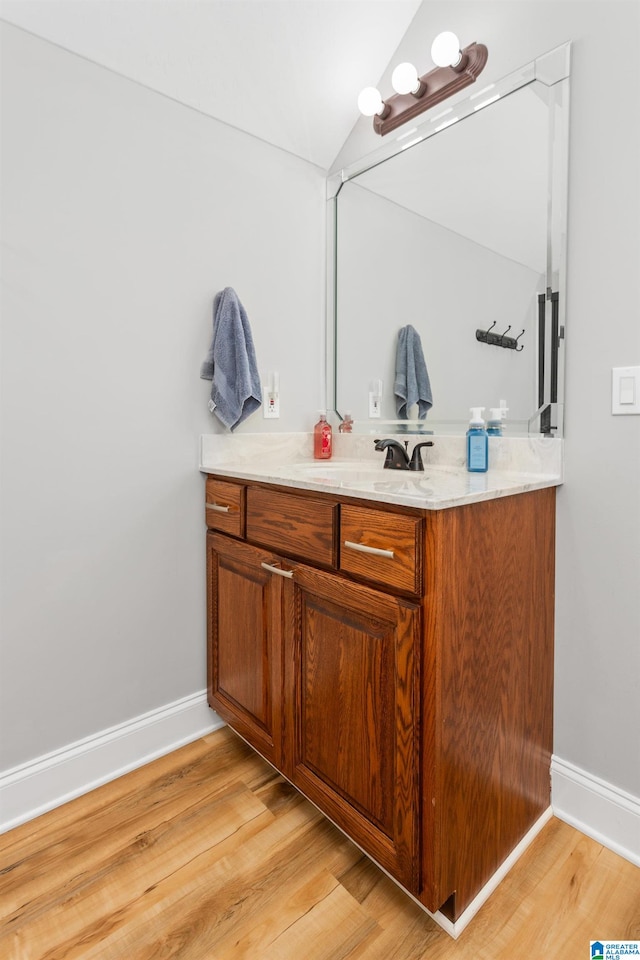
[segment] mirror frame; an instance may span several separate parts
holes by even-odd
[[[567,42],[494,83],[491,98],[482,109],[489,107],[497,93],[502,97],[521,89],[536,81],[557,89],[555,104],[562,109],[549,110],[550,154],[549,159],[550,185],[547,201],[546,299],[544,306],[545,327],[557,336],[557,353],[554,361],[547,341],[543,383],[540,389],[540,406],[520,428],[510,423],[510,435],[538,435],[562,437],[564,433],[564,387],[566,320],[566,262],[569,126],[569,86],[571,43]],[[432,128],[428,115],[409,131],[415,136],[407,145],[401,142],[408,134],[399,136],[344,168],[329,174],[327,181],[327,299],[326,322],[326,405],[340,422],[343,418],[338,408],[337,385],[337,320],[337,201],[342,186],[350,180],[423,141],[444,131],[451,121]],[[374,419],[359,421],[370,426],[372,432],[379,432],[381,426],[405,432],[425,432],[425,420],[407,420],[399,421]],[[467,421],[441,421],[429,420],[429,432],[444,434],[465,432]],[[477,93],[454,103],[457,120],[461,120],[475,113]],[[552,361],[556,364],[555,393],[549,374]]]

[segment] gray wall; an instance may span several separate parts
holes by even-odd
[[[488,44],[489,62],[478,84],[499,78],[567,40],[572,42],[571,113],[568,254],[565,484],[558,495],[555,752],[559,757],[640,798],[640,762],[637,733],[640,728],[640,418],[611,416],[611,367],[640,364],[640,68],[637,52],[640,41],[640,4],[634,0],[595,2],[424,2],[390,65],[407,59],[426,70],[431,39],[444,28],[455,31],[464,45],[474,40]],[[343,165],[380,145],[368,119],[359,121],[335,166]],[[383,96],[390,91],[390,69],[380,83]]]
[[[0,771],[200,690],[205,687],[204,558],[202,479],[197,471],[199,434],[220,430],[205,406],[210,385],[198,375],[212,335],[212,296],[225,285],[235,286],[251,320],[261,372],[280,371],[282,419],[267,422],[257,413],[237,430],[307,429],[321,400],[324,282],[324,174],[315,167],[21,31],[2,24],[2,268],[2,639],[0,673]]]
[[[302,429],[319,402],[321,374],[311,357],[322,352],[323,180],[315,168],[10,28],[5,28],[3,131],[4,168],[3,257],[8,286],[3,309],[3,546],[5,555],[2,682],[3,768],[204,687],[202,528],[195,440],[213,425],[203,410],[207,387],[196,375],[209,335],[211,297],[224,284],[236,285],[252,320],[262,369],[280,369],[284,412],[277,429]],[[639,6],[637,2],[445,2],[424,4],[396,57],[424,64],[434,33],[452,27],[463,41],[482,40],[491,48],[486,80],[502,76],[566,40],[573,40],[567,335],[566,483],[558,495],[556,754],[640,797],[640,763],[631,754],[640,724],[640,493],[640,418],[610,416],[611,366],[640,364],[640,143]],[[380,144],[362,120],[347,144],[342,159],[353,158]],[[263,420],[254,416],[247,429],[264,429]]]

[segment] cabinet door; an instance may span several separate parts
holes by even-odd
[[[279,564],[271,554],[218,534],[209,533],[207,537],[208,651],[208,696],[210,704],[224,720],[273,764],[279,766],[281,762],[282,676],[281,631],[282,581],[262,566],[263,563]]]
[[[419,721],[418,666],[419,609],[412,604],[311,568],[296,565],[293,581],[286,587],[287,623],[285,630],[285,688],[291,692],[291,712],[287,724],[287,776],[325,813],[379,863],[414,893],[418,888],[418,842],[417,838]]]

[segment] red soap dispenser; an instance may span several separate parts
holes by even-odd
[[[314,459],[330,459],[332,454],[332,429],[326,418],[326,411],[322,409],[319,413],[319,419],[314,428]]]

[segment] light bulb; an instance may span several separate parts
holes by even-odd
[[[361,92],[358,98],[358,107],[362,114],[370,117],[376,115],[380,115],[383,111],[385,106],[382,100],[380,93],[376,88],[370,87],[366,87]]]
[[[400,64],[394,69],[391,80],[392,85],[395,91],[399,94],[404,94],[417,93],[420,88],[420,80],[416,69],[411,63],[405,62]]]
[[[453,33],[449,31],[445,31],[437,36],[433,42],[431,50],[431,56],[434,63],[439,67],[455,66],[460,62],[461,56],[459,41],[457,36]]]

